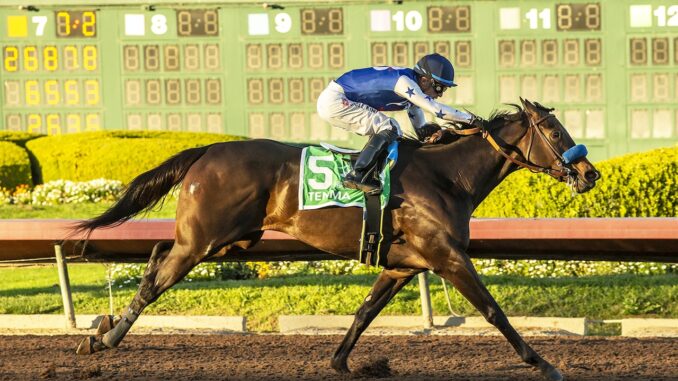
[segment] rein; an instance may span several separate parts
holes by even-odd
[[[569,176],[571,171],[563,165],[565,161],[562,156],[555,149],[538,126],[540,124],[550,117],[556,117],[550,113],[535,122],[530,119],[530,127],[533,128],[527,158],[531,150],[534,133],[534,130],[537,130],[541,139],[545,141],[553,153],[563,169],[561,170],[540,166],[530,163],[529,160],[523,162],[514,158],[505,152],[485,127],[477,127],[459,130],[451,129],[456,134],[466,136],[481,134],[483,138],[489,142],[495,150],[508,160],[520,167],[525,168],[533,172],[538,172],[545,173],[559,180]]]

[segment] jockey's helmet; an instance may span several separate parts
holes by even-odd
[[[420,76],[427,77],[433,81],[434,88],[438,93],[442,93],[447,87],[454,87],[458,85],[454,83],[454,68],[451,62],[446,58],[436,53],[432,53],[423,57],[418,61],[413,70]]]

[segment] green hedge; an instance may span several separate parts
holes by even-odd
[[[239,140],[244,138],[232,136],[202,133],[174,132],[117,131],[98,131],[85,133],[44,137],[29,141],[26,148],[35,156],[37,164],[34,173],[35,183],[40,183],[60,179],[75,181],[85,181],[102,178],[122,181],[126,183],[141,173],[156,166],[169,157],[185,149],[226,141]]]
[[[0,188],[13,189],[17,186],[24,184],[29,186],[33,185],[31,178],[31,164],[26,150],[18,145],[8,141],[0,141]]]
[[[22,147],[25,147],[26,143],[31,140],[44,136],[45,135],[24,132],[4,131],[0,131],[0,141],[5,141],[14,143]]]
[[[564,183],[558,183],[548,176],[530,173],[524,170],[514,173],[495,189],[474,213],[475,217],[672,217],[678,216],[678,147],[674,147],[627,155],[597,163],[596,166],[603,176],[595,188],[588,193],[572,197],[570,189]],[[33,179],[35,184],[60,179],[82,181],[103,178],[128,182],[137,175],[157,165],[170,156],[184,149],[222,141],[239,140],[243,139],[234,136],[179,132],[109,131],[95,132],[35,138],[33,134],[25,134],[26,146],[33,162]],[[15,133],[12,141],[18,141]]]
[[[658,149],[646,152],[631,154],[600,162],[595,165],[602,175],[595,188],[584,194],[572,196],[570,189],[563,183],[556,182],[551,177],[522,170],[511,175],[490,194],[474,213],[476,217],[678,217],[678,147]]]

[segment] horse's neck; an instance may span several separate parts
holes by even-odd
[[[486,198],[493,189],[497,186],[511,173],[517,169],[492,147],[490,143],[481,137],[476,135],[460,141],[458,147],[450,147],[451,160],[455,165],[450,166],[452,170],[448,172],[449,179],[460,189],[467,194],[472,201],[474,210]]]

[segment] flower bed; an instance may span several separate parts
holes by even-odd
[[[76,182],[65,180],[57,180],[39,185],[32,189],[25,185],[19,186],[12,190],[0,188],[0,205],[8,205],[12,204],[25,205],[37,205],[41,206],[58,204],[111,202],[117,199],[123,188],[122,182],[115,180],[97,179],[95,180],[80,182]]]

